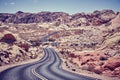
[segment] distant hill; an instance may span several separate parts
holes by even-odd
[[[95,11],[92,13],[87,13],[89,14],[83,13],[78,13],[71,15],[67,14],[69,13],[59,12],[46,12],[32,13],[28,13],[20,11],[18,11],[18,12],[14,14],[6,13],[0,13],[0,21],[6,23],[13,23],[17,24],[22,23],[37,23],[52,22],[56,22],[57,24],[58,25],[63,24],[67,24],[69,26],[87,26],[91,25],[95,26],[99,25],[97,26],[108,23],[114,18],[115,18],[118,13],[113,11],[114,10],[103,10],[101,11]]]

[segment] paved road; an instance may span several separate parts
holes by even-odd
[[[58,55],[57,54],[54,50],[55,49],[49,48],[45,48],[44,50],[45,54],[43,58],[41,60],[34,63],[27,64],[23,65],[10,68],[0,73],[0,80],[42,80],[40,79],[47,80],[96,80],[94,79],[89,77],[81,76],[77,74],[72,73],[64,70],[61,68],[61,62],[62,62]]]
[[[50,58],[49,56],[49,59],[46,60],[44,65],[41,65],[39,66],[35,69],[37,73],[41,74],[43,76],[47,79],[52,80],[96,80],[94,79],[89,77],[81,76],[77,74],[72,73],[64,70],[61,68],[61,63],[62,61],[61,60],[54,49],[50,48],[46,48],[45,51],[48,55],[49,53]]]
[[[40,60],[36,62],[23,65],[20,66],[16,66],[8,69],[0,73],[0,80],[41,80],[42,77],[37,73],[37,75],[34,70],[35,70],[35,68],[41,65],[43,65],[43,62],[47,60],[49,56],[49,54],[45,53],[43,58]]]
[[[83,76],[73,73],[66,71],[61,68],[61,64],[62,62],[55,50],[51,48],[44,48],[43,51],[44,49],[44,54],[43,58],[36,62],[22,65],[13,67],[8,69],[1,72],[0,73],[0,80],[96,80],[93,78]],[[41,41],[44,42],[45,42],[47,37],[51,36],[52,35],[56,33],[51,34],[46,36],[45,36],[43,40]]]

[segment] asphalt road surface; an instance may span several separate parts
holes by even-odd
[[[53,48],[44,48],[43,51],[44,49],[44,54],[43,58],[36,62],[22,65],[13,67],[5,70],[1,72],[0,73],[0,80],[95,80],[97,79],[85,76],[80,75],[66,71],[61,68],[61,64],[62,62],[57,53]],[[52,35],[56,34],[56,32],[52,33],[44,37],[43,37],[41,41],[44,42],[46,42],[46,38],[47,38]]]
[[[23,65],[10,68],[0,73],[0,80],[95,80],[95,78],[91,78],[89,77],[83,76],[73,73],[66,71],[61,68],[61,62],[62,62],[61,60],[54,49],[50,48],[46,48],[44,49],[44,53],[45,53],[43,58],[40,60],[36,62],[28,64]]]

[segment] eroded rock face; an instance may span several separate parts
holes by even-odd
[[[94,11],[92,15],[91,13],[91,17],[93,18],[90,18],[90,21],[92,25],[97,26],[107,23],[111,20],[116,17],[116,15],[114,11],[110,10],[104,10],[100,11]]]
[[[69,21],[68,17],[70,16],[66,13],[60,12],[52,12],[54,13],[50,12],[42,12],[35,14],[30,13],[26,13],[19,11],[15,14],[10,14],[4,13],[0,13],[0,21],[8,23],[31,23],[46,22],[59,21],[64,23]]]
[[[116,15],[114,11],[110,10],[103,10],[101,11],[95,11],[94,10],[93,15],[98,16],[98,18],[99,18],[105,21],[108,21],[116,17]]]
[[[120,72],[119,74],[120,70],[120,57],[118,56],[111,57],[110,55],[102,53],[96,52],[84,52],[79,54],[68,52],[67,53],[63,51],[64,52],[63,54],[67,56],[68,56],[68,57],[70,61],[70,63],[74,64],[78,66],[79,66],[80,69],[89,71],[99,74],[103,74],[107,76],[109,76],[120,77]]]
[[[34,14],[32,13],[25,13],[21,11],[19,11],[15,14],[4,13],[0,13],[0,20],[1,22],[10,23],[18,23],[16,24],[21,23],[37,23],[50,22],[54,22],[58,25],[57,26],[61,24],[67,24],[69,26],[87,26],[91,25],[96,26],[101,25],[107,23],[111,20],[116,17],[117,13],[116,15],[115,12],[111,10],[104,10],[100,11],[95,11],[92,13],[91,14],[79,13],[71,15],[68,14],[63,12],[42,12]]]
[[[120,57],[114,57],[112,58],[111,58],[107,61],[105,62],[104,67],[105,68],[106,68],[112,71],[119,67],[120,67]]]

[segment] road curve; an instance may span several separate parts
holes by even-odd
[[[43,65],[44,62],[48,59],[49,59],[49,55],[47,54],[46,53],[45,51],[44,57],[40,60],[36,62],[22,65],[13,67],[8,69],[1,72],[0,73],[0,80],[40,80],[43,78],[39,76],[40,77],[36,77],[33,73],[33,69],[41,65]]]
[[[43,65],[38,66],[35,70],[36,72],[40,74],[46,78],[50,80],[96,80],[93,78],[83,76],[73,73],[66,71],[61,68],[61,63],[62,61],[61,60],[54,49],[50,48],[46,48],[45,50],[47,51],[47,54],[51,55],[49,59],[49,61],[47,61],[47,63]]]
[[[43,58],[40,60],[34,63],[27,64],[19,66],[16,66],[8,69],[0,73],[0,80],[42,80],[40,79],[47,80],[96,80],[93,78],[83,76],[73,73],[66,71],[61,68],[61,62],[62,62],[57,54],[54,50],[55,49],[49,48],[45,48],[44,50],[45,54]]]
[[[43,51],[44,49],[44,54],[43,58],[36,62],[31,63],[18,66],[13,67],[5,70],[1,72],[0,73],[0,80],[97,80],[94,78],[83,76],[73,73],[66,71],[61,68],[61,64],[62,62],[55,50],[51,48],[44,48]],[[56,32],[55,32],[53,33],[52,33],[44,37],[43,38],[41,41],[44,42],[46,41],[46,38],[52,35],[56,34]]]

